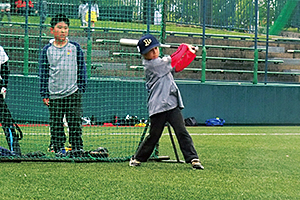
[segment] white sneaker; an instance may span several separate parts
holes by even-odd
[[[199,159],[192,159],[191,162],[193,169],[199,169],[204,170],[204,168],[201,164]]]
[[[141,162],[135,159],[133,158],[135,157],[131,157],[130,161],[129,162],[129,166],[134,166],[132,167],[139,166],[141,165]]]

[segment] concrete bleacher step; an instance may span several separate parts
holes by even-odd
[[[105,70],[126,70],[126,63],[113,63],[97,62],[93,62],[92,64],[92,68],[94,69]]]
[[[281,47],[269,46],[268,48],[268,52],[271,53],[285,53],[286,52],[285,47]],[[262,48],[266,49],[266,46],[257,46],[258,48]]]
[[[298,65],[299,67],[300,63],[300,59],[292,58],[293,59],[283,58],[281,59],[284,61],[284,65]]]

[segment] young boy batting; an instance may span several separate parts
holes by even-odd
[[[50,127],[51,139],[50,143],[53,145],[53,149],[59,157],[60,150],[64,150],[64,144],[66,141],[63,124],[63,117],[66,116],[69,128],[69,142],[73,151],[82,150],[83,146],[81,122],[82,110],[82,95],[85,91],[87,81],[86,68],[83,51],[78,43],[71,41],[67,38],[69,31],[69,20],[64,14],[59,14],[50,20],[51,27],[50,30],[54,37],[43,49],[39,61],[40,93],[44,104],[49,107],[50,119]]]
[[[153,35],[148,34],[142,37],[138,42],[137,48],[143,57],[143,64],[145,68],[146,87],[148,91],[148,108],[150,119],[150,129],[149,134],[140,146],[135,154],[130,160],[129,165],[132,166],[140,166],[142,162],[146,162],[151,155],[157,142],[159,141],[166,123],[167,121],[173,128],[186,163],[191,163],[193,169],[205,169],[201,164],[191,137],[186,129],[183,117],[180,110],[184,108],[180,92],[174,80],[173,75],[174,72],[179,72],[189,65],[195,57],[196,50],[193,46],[185,44],[180,45],[177,51],[170,56],[160,58],[159,55],[160,54],[159,49],[160,44]]]

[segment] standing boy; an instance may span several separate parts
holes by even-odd
[[[170,56],[162,58],[159,57],[159,48],[160,44],[153,35],[148,34],[142,37],[139,41],[137,46],[138,50],[143,56],[143,64],[145,68],[146,87],[148,91],[148,108],[150,119],[150,129],[149,134],[140,146],[135,154],[131,159],[129,163],[130,166],[140,166],[141,162],[146,162],[153,151],[156,144],[159,140],[161,136],[166,123],[168,121],[173,128],[180,146],[183,155],[186,163],[191,163],[194,169],[204,169],[200,162],[191,137],[186,129],[183,117],[180,110],[184,107],[180,92],[173,78],[173,71],[178,72],[182,70],[191,63],[195,56],[196,51],[194,46],[182,44],[175,53]]]
[[[53,146],[53,150],[57,153],[64,148],[64,144],[66,141],[63,124],[63,117],[65,114],[69,129],[69,142],[73,151],[82,150],[83,146],[81,122],[82,110],[82,95],[85,91],[87,79],[86,72],[86,68],[83,51],[78,43],[71,41],[67,38],[69,30],[69,19],[63,14],[57,14],[50,22],[51,27],[50,32],[55,36],[43,49],[39,60],[40,76],[40,93],[45,105],[49,107],[50,117],[50,124],[51,140],[50,142]]]

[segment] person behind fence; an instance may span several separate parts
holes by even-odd
[[[148,100],[147,105],[150,118],[150,129],[149,134],[139,147],[134,156],[130,159],[129,164],[131,166],[140,166],[142,162],[146,162],[151,155],[162,134],[162,133],[167,121],[173,128],[186,163],[191,163],[193,169],[205,169],[201,164],[191,137],[186,129],[184,119],[181,113],[181,109],[184,107],[180,92],[174,80],[173,75],[174,72],[179,72],[189,65],[196,56],[196,49],[191,45],[182,44],[174,54],[162,58],[158,57],[160,53],[159,48],[160,44],[154,36],[148,33],[139,40],[137,46],[139,53],[141,53],[143,57],[143,64],[145,68],[146,87],[148,91]]]
[[[97,3],[95,3],[97,2],[93,0],[91,5],[90,20],[92,24],[92,25],[90,26],[94,28],[95,26],[95,21],[96,23],[98,16],[99,18],[99,8]],[[89,9],[87,4],[87,9],[85,9],[86,11],[85,17],[85,21],[88,22],[89,20]],[[94,31],[94,29],[91,30]]]
[[[6,15],[9,23],[11,23],[11,5],[9,0],[2,0],[0,4],[0,21],[2,21],[4,15]],[[12,24],[9,24],[9,26],[12,26]]]
[[[64,156],[63,153],[65,140],[65,136],[63,124],[63,117],[66,116],[66,120],[69,128],[69,142],[73,151],[84,149],[83,148],[82,131],[81,125],[82,107],[82,95],[85,91],[87,81],[86,68],[83,51],[78,43],[71,41],[67,38],[69,31],[70,20],[63,14],[58,14],[50,20],[50,26],[51,24],[50,31],[54,37],[43,49],[39,61],[40,91],[41,96],[45,105],[48,106],[50,114],[50,122],[51,144],[53,145],[53,149],[57,156]]]
[[[48,11],[46,10],[48,9],[47,6],[47,2],[46,0],[42,0],[40,4],[39,2],[38,10],[39,11],[37,11],[40,17],[40,20],[41,24],[44,24],[47,18]]]
[[[80,4],[78,8],[78,17],[81,21],[81,26],[86,26],[88,25],[86,20],[85,19],[86,9],[88,9],[88,5],[85,0],[81,1],[80,0]]]
[[[2,124],[2,128],[6,137],[7,142],[10,150],[16,155],[20,156],[21,155],[21,151],[19,143],[19,139],[16,133],[15,126],[14,128],[13,122],[14,124],[13,119],[7,105],[5,101],[6,95],[6,91],[8,84],[8,79],[10,72],[8,64],[9,57],[7,55],[2,46],[0,46],[0,89],[1,87],[0,94],[0,123]]]
[[[35,10],[33,2],[30,0],[28,2],[28,7],[29,7],[28,11],[29,15],[32,15],[37,14],[37,10]]]
[[[16,14],[17,12],[20,16],[24,16],[25,15],[26,1],[18,0],[16,1],[15,2],[15,8]]]

